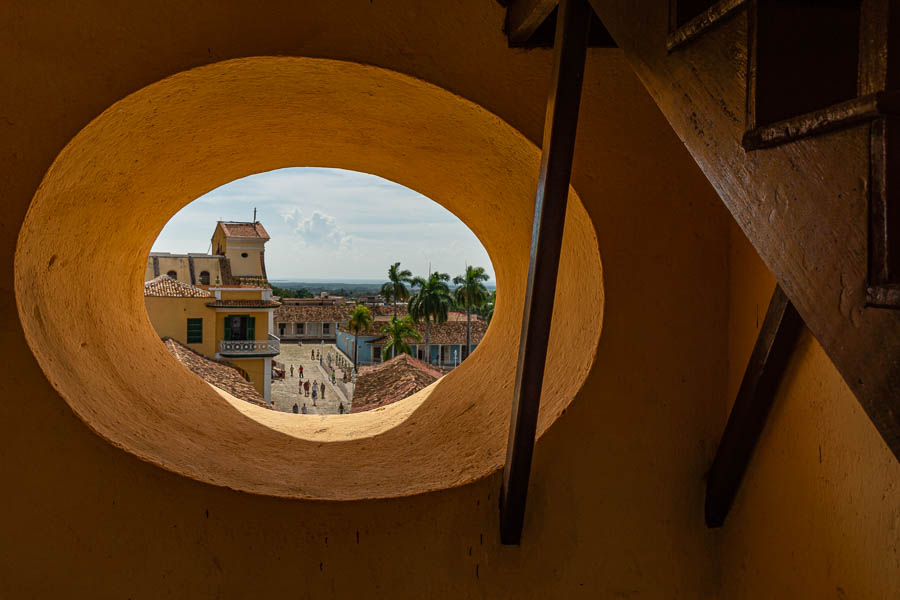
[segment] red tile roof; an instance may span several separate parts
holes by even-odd
[[[253,223],[249,222],[227,222],[219,221],[217,225],[221,226],[226,236],[233,238],[259,238],[268,240],[270,237],[261,223],[257,222]]]
[[[144,295],[151,297],[169,297],[192,298],[202,298],[213,297],[213,294],[205,290],[171,278],[167,275],[162,275],[144,283]]]
[[[174,339],[167,337],[162,340],[166,347],[175,358],[191,371],[212,385],[242,400],[267,408],[271,408],[253,386],[241,376],[238,370],[225,361],[220,361],[209,358],[197,352]]]
[[[431,322],[430,343],[437,345],[443,344],[450,345],[465,345],[466,327],[466,320],[457,321],[448,321],[444,323]],[[489,324],[482,320],[473,320],[471,324],[471,344],[478,344],[483,337]],[[386,325],[385,321],[377,320],[368,330],[360,331],[359,336],[376,336],[376,340],[371,340],[370,343],[377,343],[385,338],[380,329]],[[418,341],[412,338],[406,338],[407,343],[424,344],[426,336],[426,324],[423,320],[414,324],[415,328],[422,338]],[[356,333],[342,326],[341,330],[351,334]]]
[[[280,306],[280,303],[270,300],[225,299],[218,299],[205,305],[212,308],[276,308]]]
[[[351,413],[363,412],[387,405],[407,397],[423,389],[441,377],[442,372],[406,354],[401,354],[379,365],[361,368],[359,373],[352,400]]]
[[[282,304],[274,313],[274,322],[308,322],[312,323],[329,322],[342,322],[347,321],[354,305],[293,305]]]

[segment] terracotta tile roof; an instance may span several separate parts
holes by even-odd
[[[401,400],[426,387],[441,377],[442,372],[406,354],[401,354],[381,364],[360,369],[352,400],[351,414],[370,410]]]
[[[444,323],[431,322],[430,344],[465,345],[466,327],[466,320],[457,321],[448,321]],[[471,341],[472,345],[480,343],[488,327],[488,322],[481,320],[477,321],[473,320],[471,324]],[[368,343],[377,343],[384,339],[381,329],[386,323],[378,320],[367,331],[360,331],[360,336],[377,336],[376,338]],[[415,328],[421,337],[420,341],[410,338],[405,339],[408,343],[419,344],[425,344],[426,326],[424,320],[415,324]],[[354,332],[344,327],[339,328],[344,331],[353,334]]]
[[[354,306],[349,304],[343,305],[290,305],[282,304],[274,313],[274,322],[342,322],[347,320]]]
[[[225,222],[219,221],[217,225],[221,226],[226,236],[234,238],[255,238],[270,239],[270,237],[261,223],[257,222],[253,223],[247,222]]]
[[[162,275],[144,283],[144,295],[152,297],[175,297],[188,298],[186,297],[201,298],[211,297],[214,295],[205,290],[171,278],[167,275]]]
[[[390,305],[378,305],[369,307],[372,312],[373,316],[377,318],[382,317],[387,317],[388,321],[394,314],[394,308]],[[398,303],[397,310],[398,317],[406,316],[408,313],[407,305],[404,303]]]
[[[175,358],[191,371],[212,385],[242,400],[267,408],[271,408],[251,384],[242,377],[238,371],[227,362],[214,360],[196,352],[192,349],[171,338],[167,337],[162,340],[166,347]]]
[[[280,303],[270,300],[223,299],[218,299],[205,305],[212,308],[276,308],[282,305]]]

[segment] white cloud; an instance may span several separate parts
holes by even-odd
[[[302,211],[298,208],[282,211],[282,218],[293,230],[299,243],[307,247],[319,247],[323,246],[333,251],[346,251],[352,246],[352,237],[339,226],[336,218],[316,210],[308,217],[304,216]]]

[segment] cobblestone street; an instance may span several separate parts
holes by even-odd
[[[279,364],[284,364],[286,371],[284,380],[273,380],[271,387],[271,398],[277,410],[290,413],[295,402],[300,407],[306,402],[307,414],[339,414],[339,405],[343,403],[345,413],[350,411],[352,396],[352,384],[342,384],[343,369],[335,368],[336,385],[331,384],[331,371],[328,360],[329,353],[334,361],[340,354],[333,344],[308,343],[301,345],[294,343],[282,343],[281,354],[275,359]],[[315,382],[319,387],[324,382],[326,386],[323,400],[320,387],[314,407],[311,384],[309,395],[298,393],[298,386],[301,381]],[[312,357],[311,352],[321,353],[321,361]],[[300,380],[298,367],[302,365],[305,375]],[[290,366],[294,366],[294,373],[291,377]]]

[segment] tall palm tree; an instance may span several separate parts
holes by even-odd
[[[458,304],[465,307],[467,320],[466,341],[466,348],[465,357],[469,354],[471,347],[471,314],[473,309],[479,309],[487,300],[490,294],[482,282],[490,280],[483,267],[467,266],[465,274],[457,276],[452,281],[458,286],[454,291],[454,295]]]
[[[492,318],[496,301],[496,289],[490,293],[490,295],[486,301],[476,312],[489,323]]]
[[[355,331],[354,344],[354,370],[357,370],[358,362],[358,338],[360,330],[366,330],[372,324],[373,320],[371,312],[365,305],[357,304],[353,310],[348,321],[348,327]]]
[[[394,307],[394,318],[397,318],[397,302],[403,302],[409,299],[410,293],[406,284],[412,284],[412,274],[410,270],[400,270],[400,262],[397,262],[389,267],[388,274],[389,281],[384,284],[381,289],[382,295],[392,303]]]
[[[408,306],[410,316],[417,321],[425,319],[426,325],[426,362],[431,363],[430,342],[430,325],[432,320],[439,323],[447,322],[449,309],[452,303],[452,299],[450,289],[447,283],[450,279],[449,274],[435,272],[429,274],[428,278],[416,277],[412,279],[412,286],[419,289],[409,297]]]
[[[381,287],[379,292],[386,302],[394,304],[394,288],[393,283],[389,281],[384,283]]]
[[[393,317],[389,324],[382,326],[381,332],[390,338],[384,346],[385,353],[390,352],[391,357],[395,356],[399,353],[404,353],[411,354],[411,348],[405,339],[414,339],[417,341],[421,341],[421,336],[415,328],[413,319],[407,316],[400,319]]]

